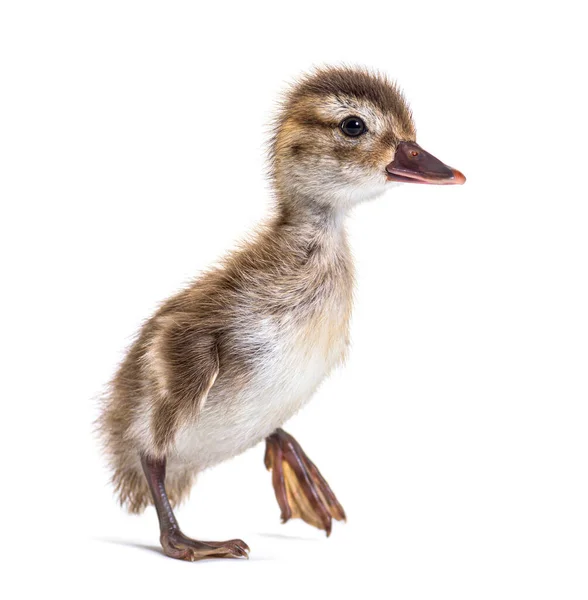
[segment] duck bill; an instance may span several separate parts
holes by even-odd
[[[389,181],[412,183],[418,183],[442,185],[460,185],[466,182],[465,176],[459,171],[448,166],[413,142],[399,142],[394,159],[386,168],[387,177]]]

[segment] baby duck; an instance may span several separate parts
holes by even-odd
[[[239,538],[223,542],[197,541],[182,534],[172,508],[187,496],[197,474],[266,440],[265,465],[270,472],[283,523],[297,517],[330,534],[333,519],[345,520],[345,512],[322,475],[294,438],[280,427],[306,403],[323,380],[346,356],[353,283],[353,267],[343,219],[353,205],[384,193],[391,182],[463,184],[466,178],[422,149],[415,141],[415,130],[410,110],[399,89],[383,76],[358,68],[330,67],[312,71],[289,90],[277,117],[270,149],[271,178],[276,196],[275,215],[256,237],[169,300],[144,325],[112,381],[99,422],[119,501],[135,514],[153,503],[159,520],[161,544],[166,556],[191,561],[209,557],[247,557],[250,548]]]

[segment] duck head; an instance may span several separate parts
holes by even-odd
[[[446,165],[416,143],[416,133],[411,112],[400,90],[384,76],[360,68],[330,67],[316,70],[294,85],[287,94],[276,122],[270,152],[272,177],[279,197],[315,203],[336,208],[346,208],[364,200],[376,197],[388,189],[392,183],[413,183],[447,185],[463,184],[466,180],[462,173]]]

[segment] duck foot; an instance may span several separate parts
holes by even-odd
[[[194,561],[209,558],[239,558],[243,557],[248,558],[249,548],[247,544],[241,540],[237,539],[221,542],[203,542],[191,539],[186,536],[179,530],[173,530],[161,534],[161,544],[164,552],[167,556],[181,560]]]
[[[345,512],[327,483],[317,468],[306,455],[296,440],[282,429],[278,429],[266,439],[265,467],[272,472],[272,481],[277,501],[280,507],[282,523],[286,522],[291,518],[300,518],[309,524],[325,531],[328,537],[331,532],[333,518],[339,521],[346,520]]]
[[[249,548],[247,544],[239,539],[235,539],[223,542],[198,541],[187,537],[181,532],[167,495],[165,487],[166,459],[154,459],[142,454],[141,459],[142,466],[152,495],[160,526],[160,540],[164,553],[168,556],[179,560],[194,561],[209,558],[248,558]]]

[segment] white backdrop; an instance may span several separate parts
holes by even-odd
[[[12,574],[0,584],[11,596],[122,597],[357,598],[585,598],[588,591],[587,377],[588,329],[586,150],[585,36],[577,2],[377,2],[215,3],[199,6],[194,2],[22,2],[3,2],[0,11],[0,168],[2,284],[2,436],[3,571]],[[356,210],[348,222],[358,275],[350,361],[323,386],[311,404],[286,425],[328,479],[348,513],[348,524],[335,524],[331,539],[299,521],[281,525],[261,446],[202,475],[178,517],[186,533],[202,539],[244,538],[252,548],[250,561],[208,561],[192,564],[166,559],[158,550],[158,530],[153,510],[132,518],[117,508],[92,431],[96,397],[111,376],[133,334],[157,304],[229,248],[266,213],[269,197],[263,174],[267,126],[283,84],[312,65],[342,62],[377,67],[399,81],[413,107],[421,145],[468,177],[461,189],[406,185]]]

